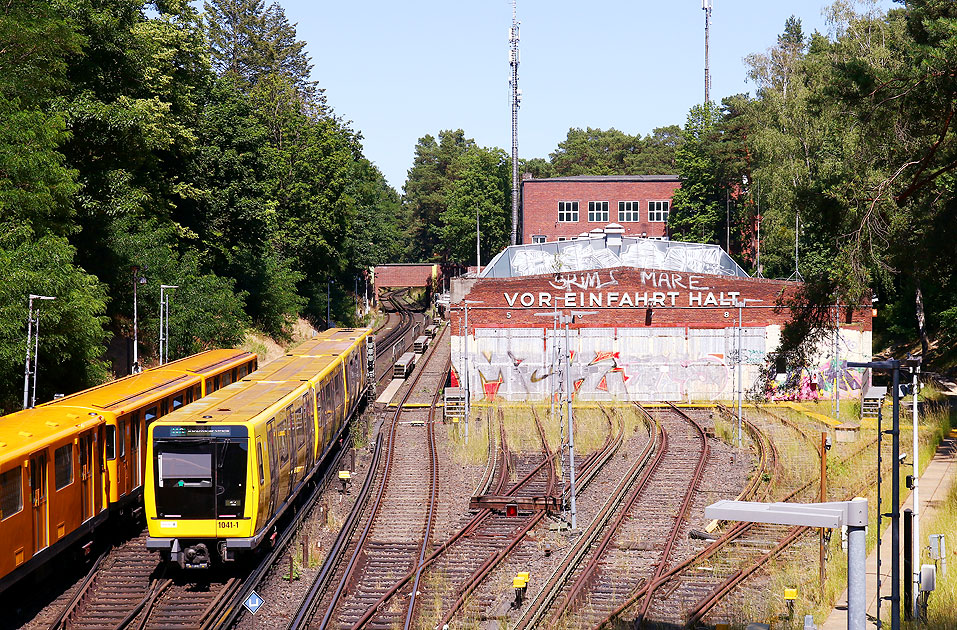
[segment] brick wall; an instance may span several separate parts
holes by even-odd
[[[609,223],[620,223],[625,229],[625,236],[638,236],[659,237],[667,235],[665,222],[648,222],[648,200],[671,200],[680,183],[671,176],[662,176],[662,181],[618,181],[526,180],[522,182],[522,243],[531,243],[533,235],[545,235],[548,241],[555,241],[559,237],[572,238],[597,227],[603,227]],[[623,222],[618,220],[618,201],[640,201],[639,222]],[[579,222],[558,222],[558,201],[579,201]],[[588,222],[588,201],[609,201],[609,221]]]
[[[791,312],[775,308],[781,297],[792,296],[801,284],[784,281],[624,268],[504,279],[478,279],[469,287],[459,285],[451,311],[451,356],[454,371],[468,378],[470,393],[474,399],[543,400],[562,388],[562,372],[554,364],[559,353],[571,357],[567,369],[577,400],[728,400],[735,397],[737,388],[767,387],[766,396],[801,400],[827,398],[835,379],[831,335],[813,349],[806,365],[784,365],[785,372],[768,382],[770,366],[779,367],[776,354],[782,329]],[[871,360],[871,304],[863,304],[858,308],[842,310],[839,349],[841,362]],[[556,341],[552,333],[554,306],[560,309],[592,312],[570,326],[567,344],[561,331]],[[845,397],[859,396],[863,380],[859,370],[841,368],[840,385]],[[470,306],[468,337],[462,337],[463,303],[465,299],[482,302]],[[737,300],[745,301],[739,329]]]
[[[745,300],[742,317],[743,326],[784,325],[790,318],[790,310],[776,308],[781,296],[792,296],[800,284],[785,281],[625,268],[542,276],[478,280],[465,298],[484,302],[470,307],[469,320],[470,333],[476,328],[551,328],[551,320],[535,314],[552,312],[554,307],[596,311],[571,327],[671,327],[722,328],[737,325],[738,309],[733,306],[735,300]],[[863,331],[871,331],[870,304],[854,309],[842,309],[841,328]],[[462,303],[453,303],[452,320],[453,331],[458,329]]]
[[[439,269],[437,265],[427,264],[395,264],[393,265],[377,265],[374,270],[375,287],[377,294],[381,288],[412,287],[422,287],[431,286],[435,277],[437,283],[440,279]]]

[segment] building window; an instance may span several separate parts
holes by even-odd
[[[532,243],[545,243],[546,241],[546,236],[544,235],[533,235],[532,238]]]
[[[635,222],[639,221],[639,207],[640,203],[637,201],[619,201],[618,208],[618,222]]]
[[[588,220],[591,222],[602,222],[607,223],[609,220],[609,203],[606,201],[590,201],[589,204]]]
[[[0,475],[0,519],[5,519],[19,512],[23,508],[22,492],[21,467],[18,466]]]
[[[648,208],[648,220],[651,222],[667,222],[668,220],[670,201],[649,201]]]
[[[54,454],[55,482],[57,491],[73,483],[72,444],[68,444],[56,449]]]
[[[563,242],[567,240],[566,237],[558,237],[557,240],[559,242]]]
[[[578,222],[579,218],[579,203],[576,201],[558,201],[558,222]]]

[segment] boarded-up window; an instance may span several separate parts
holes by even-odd
[[[67,444],[55,450],[54,464],[55,466],[55,479],[56,489],[59,490],[69,485],[73,482],[73,461],[72,444]]]
[[[22,490],[21,467],[18,466],[0,475],[0,520],[5,519],[19,512],[23,508],[22,495]]]

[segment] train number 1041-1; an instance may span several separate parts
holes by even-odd
[[[220,529],[226,529],[233,528],[238,529],[240,526],[239,522],[233,521],[218,521],[216,526]]]

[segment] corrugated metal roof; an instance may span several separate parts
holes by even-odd
[[[720,246],[716,245],[626,237],[594,230],[589,236],[569,241],[540,243],[510,246],[496,256],[478,276],[484,278],[505,278],[581,271],[608,268],[625,267],[744,277],[750,277]]]

